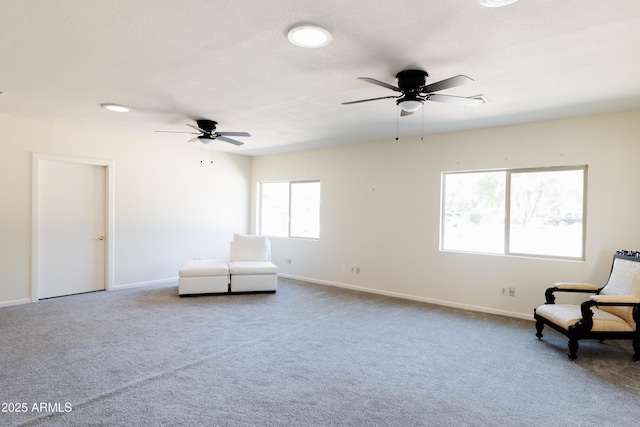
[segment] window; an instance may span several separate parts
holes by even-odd
[[[441,250],[580,259],[584,259],[586,195],[587,166],[571,167],[543,168],[492,171],[451,172],[443,174],[441,241]]]
[[[320,181],[298,181],[296,182],[263,182],[259,184],[259,217],[258,224],[259,234],[281,237],[290,237],[318,239],[320,230],[319,214],[320,210]]]

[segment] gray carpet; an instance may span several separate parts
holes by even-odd
[[[5,411],[26,402],[26,412],[0,412],[0,425],[51,426],[201,426],[623,426],[637,425],[640,415],[640,365],[632,361],[630,342],[582,342],[577,363],[568,361],[565,337],[548,329],[542,342],[536,339],[533,322],[458,310],[281,278],[277,294],[239,295],[179,298],[176,284],[71,296],[0,309],[0,403]]]

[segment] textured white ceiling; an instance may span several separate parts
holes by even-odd
[[[163,143],[182,143],[191,136],[155,133],[155,130],[190,130],[184,125],[199,117],[219,121],[218,131],[246,131],[254,135],[241,148],[216,140],[216,149],[250,155],[382,139],[449,131],[601,112],[640,108],[640,4],[635,0],[522,0],[502,8],[484,8],[475,0],[322,0],[0,0],[0,105],[0,112],[68,123],[90,129],[114,129]],[[386,89],[355,79],[364,75],[393,84],[396,72],[410,68],[428,70],[431,83],[459,74],[466,74],[477,82],[441,93],[464,96],[484,94],[490,103],[471,108],[428,101],[421,112],[400,119],[393,99],[346,106],[341,102],[395,94]],[[325,48],[305,49],[289,44],[285,33],[293,24],[313,22],[332,30],[333,42]],[[133,107],[134,111],[126,115],[109,113],[98,106],[108,101]]]

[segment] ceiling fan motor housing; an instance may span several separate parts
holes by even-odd
[[[426,85],[426,81],[428,77],[428,72],[421,70],[405,70],[398,73],[396,77],[397,84],[403,93],[412,92],[419,92],[421,88]]]
[[[208,133],[215,131],[217,125],[217,121],[202,119],[198,119],[200,120],[196,120],[197,125],[200,129],[205,131]]]

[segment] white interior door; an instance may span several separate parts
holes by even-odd
[[[38,211],[37,236],[38,264],[38,299],[101,290],[105,289],[106,195],[106,166],[51,160],[40,160],[38,168]]]

